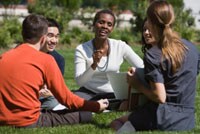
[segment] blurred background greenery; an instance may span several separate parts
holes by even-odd
[[[132,12],[135,18],[130,20],[131,27],[121,29],[116,26],[114,31],[110,37],[123,40],[131,45],[140,43],[141,29],[141,25],[144,18],[147,7],[152,0],[58,0],[28,0],[32,2],[30,2],[26,5],[29,13],[34,13],[44,15],[44,16],[56,19],[59,23],[61,27],[60,46],[66,45],[64,46],[72,47],[91,39],[93,36],[91,22],[94,16],[84,17],[84,14],[88,13],[93,14],[100,9],[111,9],[117,17],[122,11],[128,10]],[[200,30],[195,28],[195,23],[194,18],[192,15],[192,10],[188,9],[184,9],[184,4],[183,0],[168,0],[174,7],[176,15],[176,21],[174,25],[174,29],[183,37],[193,42],[198,44],[200,41]],[[13,44],[18,44],[22,42],[21,33],[21,23],[18,19],[18,16],[10,16],[4,13],[2,21],[0,19],[0,48],[9,48],[13,46]],[[21,3],[26,0],[1,0],[0,3],[2,7],[7,8],[16,8],[12,5],[17,5]],[[68,24],[71,19],[77,19],[82,21],[87,28],[83,28],[77,27],[70,28]]]

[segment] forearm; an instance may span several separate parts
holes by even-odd
[[[131,49],[132,48],[128,46],[126,49],[127,49],[126,52],[125,58],[128,62],[128,63],[134,67],[139,68],[143,68],[144,66],[144,65],[143,61],[141,57],[138,56],[140,55],[138,55]]]
[[[80,108],[80,110],[85,111],[98,112],[100,109],[100,104],[96,101],[86,101],[85,99],[84,104],[82,108]]]
[[[151,86],[146,87],[148,86],[146,86],[138,80],[135,80],[134,84],[133,84],[137,90],[144,94],[148,98],[153,101],[159,103],[164,103],[166,100],[166,94],[164,86],[162,83],[155,83],[151,82],[150,85]]]
[[[92,77],[94,73],[94,71],[91,67],[89,68],[82,73],[78,72],[80,73],[76,72],[75,77],[76,83],[80,86],[82,86],[89,81]]]

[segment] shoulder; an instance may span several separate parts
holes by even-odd
[[[108,39],[109,41],[109,43],[112,48],[116,48],[125,49],[130,49],[130,46],[125,42],[124,41],[110,38]]]
[[[110,44],[123,45],[127,45],[124,41],[110,38],[108,38],[108,40]]]
[[[82,50],[92,48],[92,40],[90,40],[88,41],[78,45],[76,48],[76,50]]]
[[[82,55],[86,55],[84,56],[88,57],[88,55],[92,55],[93,51],[93,49],[92,40],[91,40],[89,41],[88,41],[84,43],[77,46],[75,50],[75,56],[80,55],[78,56]]]
[[[48,53],[56,59],[63,59],[64,61],[64,57],[55,50],[51,52]]]
[[[156,46],[154,46],[148,50],[144,55],[144,60],[154,62],[152,63],[156,64],[160,63],[162,55],[162,53],[161,49],[160,49]]]
[[[182,43],[188,47],[190,49],[198,50],[196,46],[196,45],[189,41],[185,39],[181,39]]]

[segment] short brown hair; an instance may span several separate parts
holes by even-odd
[[[47,33],[48,25],[47,21],[43,16],[34,14],[30,14],[32,15],[27,16],[23,22],[22,27],[22,34],[24,41],[29,43],[34,44],[38,42],[41,37]]]

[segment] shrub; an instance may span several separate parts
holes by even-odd
[[[127,29],[121,30],[123,29],[119,30],[121,29],[113,29],[115,30],[111,33],[110,38],[118,39],[124,41],[128,44],[131,45],[135,44],[135,43],[140,41],[140,39],[139,34],[133,34],[133,31],[131,29]]]
[[[1,26],[0,33],[0,43],[1,41],[0,46],[2,48],[7,48],[14,44],[22,42],[21,29],[21,24],[18,20],[17,18],[12,18],[8,19],[8,18],[6,19],[2,19],[4,20],[0,22],[0,28]]]

